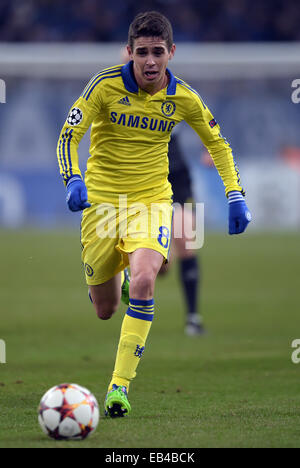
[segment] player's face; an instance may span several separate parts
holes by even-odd
[[[175,50],[175,45],[173,44],[171,49],[169,52],[165,41],[158,37],[141,37],[134,40],[133,50],[127,45],[127,49],[130,59],[134,61],[133,70],[134,68],[134,74],[138,84],[141,88],[153,94],[166,86],[168,82],[168,78],[166,72],[168,61],[174,56]]]

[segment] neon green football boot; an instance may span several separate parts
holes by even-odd
[[[128,268],[125,268],[123,274],[124,272],[124,278],[121,289],[122,291],[121,299],[123,303],[125,303],[127,306],[129,303],[129,293],[130,277],[129,273]]]
[[[112,390],[107,393],[104,405],[105,411],[105,415],[112,418],[123,417],[131,412],[131,407],[128,400],[127,394],[127,390],[125,386],[118,386],[113,384]]]

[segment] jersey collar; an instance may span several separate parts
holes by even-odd
[[[127,91],[133,93],[138,93],[139,88],[134,76],[133,67],[133,61],[131,61],[122,67],[121,72],[124,85]],[[167,89],[167,95],[175,95],[176,93],[176,85],[177,83],[175,78],[171,71],[167,68],[167,72],[169,76],[169,83]]]

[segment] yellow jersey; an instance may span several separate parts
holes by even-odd
[[[92,78],[77,101],[73,104],[61,132],[57,147],[57,155],[61,174],[65,183],[75,175],[81,175],[78,162],[78,144],[91,125],[90,143],[90,156],[87,161],[85,177],[89,203],[100,203],[104,202],[117,203],[120,195],[127,195],[128,201],[144,202],[171,198],[172,192],[168,177],[168,144],[172,130],[178,123],[184,120],[195,130],[208,150],[223,181],[226,195],[232,190],[243,191],[230,146],[221,134],[219,126],[197,92],[182,80],[176,77],[167,69],[169,80],[167,87],[152,95],[139,88],[135,79],[132,61],[124,65],[119,65],[103,70]]]

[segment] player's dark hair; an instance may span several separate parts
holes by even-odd
[[[158,12],[154,11],[147,11],[149,12],[140,13],[136,16],[130,25],[128,35],[128,44],[132,50],[134,45],[134,40],[140,37],[159,37],[166,41],[168,51],[170,51],[173,43],[173,32],[171,24],[169,20],[165,16]]]

